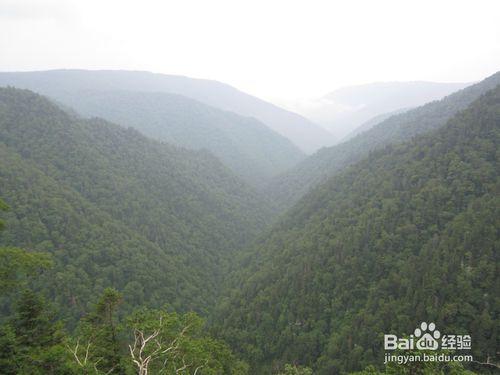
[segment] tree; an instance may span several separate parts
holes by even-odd
[[[63,335],[59,322],[55,324],[49,311],[48,306],[42,297],[27,288],[22,293],[17,303],[14,316],[10,322],[0,326],[0,366],[2,373],[9,374],[27,373],[31,374],[54,373],[62,374],[71,373],[70,369],[67,365],[66,357],[62,348]],[[31,276],[38,271],[50,267],[52,263],[48,254],[40,253],[34,253],[12,247],[0,247],[0,289],[3,296],[13,290],[19,289],[26,280],[26,276]],[[8,211],[8,206],[0,199],[0,211]],[[0,230],[4,229],[4,222],[0,219]],[[7,301],[10,307],[11,297]]]
[[[4,201],[0,199],[0,211],[6,211],[8,210],[8,206],[7,205]],[[5,225],[4,221],[0,219],[0,230],[3,230]]]
[[[311,375],[313,374],[312,369],[308,368],[309,367],[304,367],[291,364],[285,364],[283,371],[278,374],[279,375]]]
[[[69,374],[73,373],[69,365],[68,358],[63,346],[64,334],[61,328],[61,322],[56,322],[53,318],[48,306],[42,297],[30,290],[25,290],[18,301],[15,315],[10,324],[12,332],[8,325],[3,328],[4,334],[4,347],[8,347],[12,356],[9,364],[17,366],[17,373],[24,374]],[[6,346],[8,342],[15,334],[15,346]]]
[[[10,325],[5,324],[5,325],[0,326],[0,368],[2,369],[2,373],[6,375],[15,375],[17,372],[17,367],[15,359],[16,353],[16,339],[14,331]]]
[[[362,371],[350,373],[353,375],[446,375],[475,375],[476,373],[464,368],[462,364],[458,362],[415,362],[405,365],[406,364],[389,363],[384,369],[380,370],[373,366],[369,366]]]
[[[151,372],[155,374],[209,374],[247,374],[248,367],[234,357],[226,345],[216,340],[206,337],[202,334],[203,320],[194,313],[179,315],[175,313],[169,313],[164,310],[158,310],[142,309],[128,318],[128,325],[133,331],[133,339],[129,346],[130,357],[136,368],[139,375],[146,375]]]
[[[12,247],[0,247],[0,290],[2,294],[12,290],[16,287],[18,287],[23,277],[21,276],[32,275],[38,271],[50,267],[52,263],[49,255],[44,253],[34,253]],[[0,199],[0,211],[7,211],[9,208],[4,201]],[[4,229],[5,225],[4,221],[0,219],[0,231]]]
[[[66,345],[80,369],[93,369],[96,373],[113,374],[124,374],[125,370],[122,360],[122,356],[121,343],[119,338],[120,328],[116,317],[117,309],[123,299],[121,294],[113,288],[106,288],[94,308],[94,310],[82,319],[77,330],[77,339]]]
[[[130,357],[137,368],[139,375],[147,375],[150,369],[154,368],[158,371],[165,371],[170,368],[176,374],[184,372],[195,364],[185,358],[188,354],[185,351],[189,334],[198,330],[201,323],[198,317],[193,314],[189,314],[182,317],[174,313],[170,314],[164,311],[143,309],[132,316],[129,320],[129,324],[133,330],[133,343],[129,344]],[[195,367],[193,374],[197,374],[199,369],[203,368],[203,364],[200,364]]]
[[[27,274],[31,276],[42,270],[49,268],[52,263],[50,256],[44,253],[33,253],[22,249],[11,247],[0,247],[0,290],[5,293],[19,287],[19,285],[25,281]]]

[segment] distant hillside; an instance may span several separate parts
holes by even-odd
[[[136,131],[100,120],[79,120],[61,110],[45,98],[29,91],[10,88],[0,90],[0,196],[11,208],[4,216],[7,229],[0,236],[0,245],[14,245],[25,249],[45,251],[53,254],[57,266],[41,281],[40,288],[52,297],[63,315],[76,316],[106,287],[112,286],[126,293],[128,306],[150,305],[159,306],[167,303],[174,309],[204,311],[212,306],[229,261],[237,250],[255,238],[268,223],[272,214],[271,205],[235,176],[207,151],[195,152],[150,140]]]
[[[56,70],[52,71],[11,73],[0,73],[0,86],[12,85],[17,87],[30,89],[55,98],[64,99],[65,95],[89,90],[96,91],[110,91],[119,90],[141,92],[164,92],[182,95],[220,109],[233,112],[242,115],[256,118],[273,130],[290,140],[305,152],[310,153],[322,147],[333,143],[331,136],[326,130],[297,114],[283,109],[240,91],[228,85],[219,82],[185,77],[133,71],[96,71],[74,70]]]
[[[441,83],[416,81],[418,82],[382,82],[341,88],[313,102],[312,108],[301,111],[307,117],[327,128],[339,139],[343,138],[367,121],[376,116],[405,108],[417,107],[432,101],[441,99],[447,95],[464,88],[471,83]]]
[[[466,110],[455,115],[444,127],[402,144],[387,146],[328,180],[307,194],[261,242],[257,243],[234,274],[233,289],[219,306],[217,331],[252,364],[252,374],[266,374],[286,363],[310,366],[316,375],[334,375],[362,369],[367,365],[382,366],[384,353],[383,336],[387,332],[403,336],[414,331],[420,322],[434,322],[441,333],[472,336],[472,353],[476,361],[499,363],[497,319],[500,313],[499,274],[500,183],[500,86],[481,97]],[[466,91],[446,100],[450,107],[437,103],[446,117]],[[484,89],[484,83],[472,90]]]
[[[341,144],[328,148],[324,148],[307,158],[289,171],[274,179],[267,190],[274,200],[283,207],[289,207],[299,200],[309,189],[347,166],[364,158],[372,151],[383,147],[391,143],[401,142],[410,139],[414,136],[441,127],[453,116],[458,112],[465,109],[471,103],[484,93],[500,84],[500,72],[474,85],[468,87],[448,96],[442,100],[430,103],[389,118],[370,129]]]
[[[342,141],[342,143],[372,128],[376,125],[395,115],[406,112],[411,108],[402,108],[404,109],[399,109],[388,113],[384,113],[376,116],[363,123],[348,134],[345,137]]]
[[[144,134],[156,139],[192,149],[208,149],[238,175],[254,186],[261,187],[272,177],[290,168],[303,158],[303,153],[287,139],[274,132],[254,118],[245,117],[211,107],[194,100],[176,94],[120,91],[82,91],[58,96],[57,100],[77,110],[85,116],[97,116],[127,126],[131,126],[139,130]]]

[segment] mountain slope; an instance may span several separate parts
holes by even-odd
[[[323,146],[330,144],[330,135],[326,130],[297,114],[283,109],[240,91],[228,85],[219,82],[185,77],[134,71],[96,71],[74,70],[55,70],[53,71],[13,73],[0,73],[0,86],[12,85],[17,87],[30,89],[55,98],[63,99],[64,95],[88,90],[107,91],[119,90],[141,92],[164,92],[182,95],[199,101],[210,106],[242,115],[256,118],[276,132],[287,138],[304,151],[310,153]]]
[[[439,101],[433,102],[389,118],[370,129],[343,143],[329,148],[324,148],[307,158],[289,171],[274,179],[268,187],[268,192],[275,202],[284,207],[289,207],[299,200],[309,189],[347,166],[364,158],[372,151],[389,144],[409,140],[414,136],[441,127],[455,114],[466,107],[484,93],[500,84],[500,72],[499,72],[476,84],[459,91]]]
[[[57,299],[67,298],[62,308],[77,313],[90,298],[109,285],[132,293],[131,305],[143,302],[157,306],[166,303],[181,309],[193,309],[204,311],[212,304],[225,269],[235,250],[254,238],[265,226],[272,214],[271,205],[235,176],[209,153],[189,151],[150,140],[139,133],[98,119],[88,121],[76,119],[60,110],[47,99],[28,91],[13,89],[0,89],[0,142],[2,153],[0,173],[0,196],[12,207],[7,219],[9,230],[2,235],[2,243],[51,252],[56,259],[55,281],[64,285],[65,294],[45,283],[45,288]]]
[[[144,134],[153,138],[191,149],[208,149],[238,175],[254,186],[261,186],[272,177],[294,166],[303,156],[302,152],[287,139],[274,132],[255,119],[241,116],[204,105],[200,102],[177,95],[164,93],[144,93],[120,91],[85,91],[67,94],[56,98],[86,116],[97,116],[119,124],[134,127]]]
[[[376,116],[363,123],[348,134],[346,136],[342,141],[346,141],[372,128],[376,125],[395,115],[407,112],[411,108],[402,108],[404,109],[399,109],[388,113],[384,113]]]
[[[221,306],[218,316],[223,336],[250,360],[256,373],[265,373],[271,367],[286,362],[313,366],[316,374],[337,374],[383,363],[383,333],[408,334],[422,321],[435,322],[441,332],[472,335],[474,359],[498,361],[498,332],[495,320],[500,312],[499,273],[500,181],[499,147],[500,141],[500,87],[478,99],[468,110],[458,114],[443,128],[405,143],[380,150],[314,189],[297,204],[243,263],[244,269],[235,275],[234,290]]]

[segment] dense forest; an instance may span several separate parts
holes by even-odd
[[[438,326],[447,332],[468,333],[475,339],[472,351],[477,361],[498,361],[498,318],[500,311],[499,254],[500,203],[499,194],[500,86],[481,97],[466,110],[457,114],[442,128],[399,145],[389,145],[316,187],[301,200],[242,261],[233,276],[232,289],[218,306],[216,331],[252,365],[252,373],[270,373],[289,361],[311,367],[315,374],[335,374],[360,370],[369,365],[382,362],[383,348],[381,339],[384,333],[412,333],[416,323],[432,316]]]
[[[308,190],[344,168],[367,157],[371,151],[378,149],[392,143],[396,143],[408,140],[415,136],[441,127],[456,113],[463,110],[481,95],[500,84],[500,72],[493,75],[476,84],[465,88],[442,99],[388,118],[370,129],[336,146],[323,148],[288,171],[274,179],[267,188],[268,193],[277,204],[284,209],[289,208],[301,198]]]
[[[350,139],[372,128],[376,125],[393,116],[402,113],[406,112],[412,108],[403,108],[394,111],[388,112],[375,116],[371,118],[365,122],[361,123],[358,127],[354,128],[351,132],[347,134],[343,140],[345,141]]]
[[[64,322],[57,319],[52,305],[29,287],[29,282],[37,282],[37,275],[52,266],[52,259],[48,253],[35,253],[12,247],[0,247],[0,298],[12,309],[7,318],[3,317],[0,323],[0,369],[2,374],[10,375],[21,374],[39,375],[116,374],[196,374],[200,372],[207,374],[247,374],[248,366],[233,355],[227,345],[206,335],[203,319],[194,313],[179,314],[168,311],[167,306],[157,309],[139,308],[123,318],[118,313],[124,302],[123,295],[114,289],[107,287],[82,316],[72,334],[68,334],[64,327]],[[4,202],[0,201],[1,210],[9,209]]]
[[[290,168],[303,158],[302,152],[286,138],[276,133],[254,118],[240,116],[234,113],[220,110],[179,95],[164,93],[150,93],[126,91],[81,91],[55,96],[56,100],[86,116],[93,117],[97,116],[125,126],[131,126],[151,138],[195,150],[208,149],[236,174],[255,187],[260,187],[266,184],[270,178]]]
[[[75,316],[85,309],[89,301],[107,287],[114,287],[126,293],[130,306],[144,304],[158,306],[167,303],[177,309],[203,311],[212,306],[220,281],[228,262],[236,251],[255,237],[273,217],[272,205],[226,169],[215,157],[204,151],[194,152],[149,140],[137,132],[97,119],[87,121],[74,118],[59,109],[45,98],[27,91],[9,88],[0,90],[0,176],[1,196],[11,209],[4,215],[10,229],[0,236],[0,244],[53,253],[55,265],[51,272],[41,279],[38,286],[50,294],[64,314]]]
[[[29,72],[0,72],[0,86],[12,86],[29,89],[54,98],[64,99],[66,95],[73,95],[87,91],[129,91],[141,93],[168,93],[180,95],[193,99],[206,105],[246,117],[252,117],[263,123],[273,131],[290,140],[305,153],[312,153],[321,147],[333,144],[334,138],[331,133],[311,121],[296,113],[288,111],[275,105],[241,91],[229,85],[216,81],[140,71],[108,70],[78,70],[67,69],[60,70]]]
[[[306,158],[290,141],[275,133],[264,120],[243,116],[245,111],[267,108],[270,116],[283,125],[288,115],[248,97],[241,111],[228,112],[238,91],[213,82],[138,72],[111,72],[56,71],[0,74],[0,83],[13,80],[40,93],[13,87],[0,87],[0,373],[28,375],[91,374],[273,375],[492,374],[498,369],[500,294],[499,261],[500,231],[499,139],[500,135],[500,73],[436,102],[374,120],[377,124],[337,146],[325,148]],[[383,333],[412,334],[416,324],[431,317],[442,331],[472,335],[474,363],[449,363],[383,364]],[[215,106],[206,98],[220,90],[226,92],[212,101],[229,101]]]

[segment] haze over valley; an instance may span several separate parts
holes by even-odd
[[[428,374],[451,375],[496,374],[500,368],[500,256],[500,41],[499,5],[492,1],[397,2],[259,1],[85,2],[54,0],[0,1],[0,253],[0,373],[8,375],[163,375],[361,375]]]

